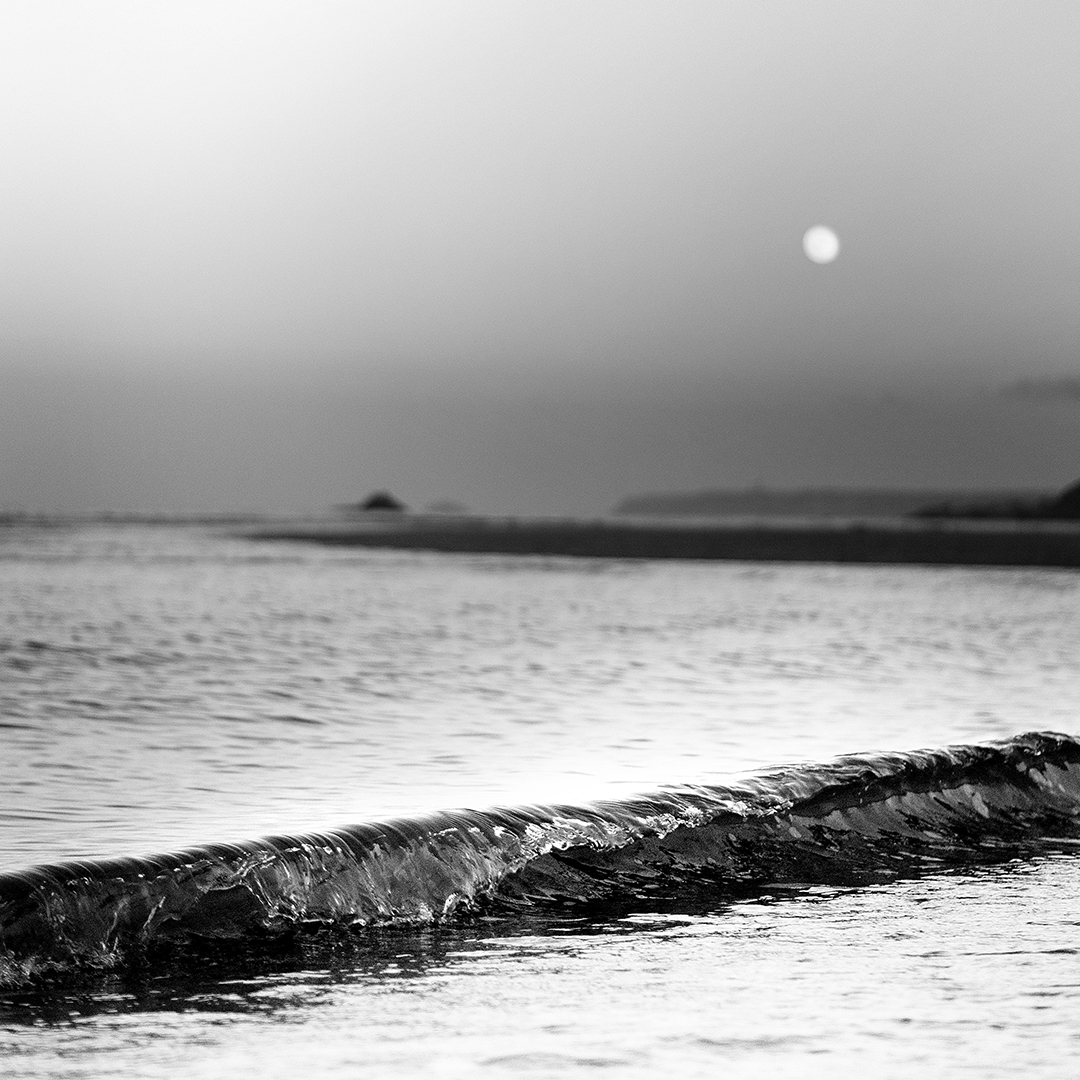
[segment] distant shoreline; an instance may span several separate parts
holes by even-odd
[[[616,506],[615,513],[642,516],[778,516],[812,518],[878,518],[971,519],[985,521],[1041,521],[1080,520],[1080,481],[1059,492],[1011,491],[960,492],[874,489],[805,489],[775,490],[762,487],[739,490],[722,490],[630,496]]]
[[[1080,568],[1080,523],[895,520],[849,521],[719,521],[507,519],[378,514],[367,520],[280,523],[268,528],[247,529],[238,534],[252,540],[307,543],[331,546],[485,554],[567,556],[589,558],[759,561]]]
[[[828,488],[779,489],[757,487],[742,489],[717,489],[692,492],[643,494],[626,497],[615,508],[615,514],[639,517],[728,517],[735,516],[829,518],[894,518],[917,516],[928,508],[947,508],[986,505],[1008,507],[1036,502],[1047,497],[1046,492],[1011,490],[962,491],[943,489],[850,489]]]

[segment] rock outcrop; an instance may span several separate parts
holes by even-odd
[[[385,511],[402,512],[406,510],[406,506],[387,491],[378,491],[373,493],[366,499],[357,505],[356,508],[365,511]]]

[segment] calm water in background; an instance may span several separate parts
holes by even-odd
[[[88,526],[0,532],[0,864],[6,869],[79,856],[140,853],[452,806],[582,799],[720,778],[734,770],[867,749],[906,749],[1049,729],[1075,733],[1080,671],[1080,574],[1042,570],[629,562],[336,550],[251,542],[199,527]],[[1022,1067],[1061,1071],[1063,1057],[1080,1060],[1078,917],[1080,866],[1071,857],[855,891],[819,890],[674,916],[645,911],[607,923],[520,923],[392,935],[269,966],[265,972],[113,981],[49,1007],[15,1000],[0,1016],[5,1075],[232,1075],[254,1067],[270,1077],[315,1068],[327,1075],[716,1075],[824,1075],[852,1067],[890,1074],[1007,1075]]]

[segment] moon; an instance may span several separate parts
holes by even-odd
[[[837,235],[829,226],[815,225],[806,231],[803,237],[803,248],[806,255],[812,262],[819,264],[825,264],[833,262],[840,251],[840,243]]]

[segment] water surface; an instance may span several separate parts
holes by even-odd
[[[0,866],[6,870],[77,857],[131,855],[452,807],[621,797],[675,783],[718,783],[738,771],[862,750],[900,749],[1002,738],[1030,729],[1074,731],[1080,663],[1077,575],[1066,571],[588,560],[335,550],[243,541],[210,529],[119,526],[5,530],[0,537]],[[822,1075],[859,1068],[890,1076],[919,1067],[940,1075],[1058,1072],[1077,1055],[1075,916],[1080,871],[1071,856],[1051,855],[853,889],[808,888],[673,911],[639,909],[600,917],[533,917],[294,946],[289,954],[209,964],[202,979],[174,970],[111,973],[46,998],[10,995],[2,1013],[5,1075],[225,1075],[256,1068],[270,1076],[315,1069],[326,1075],[716,1075]]]

